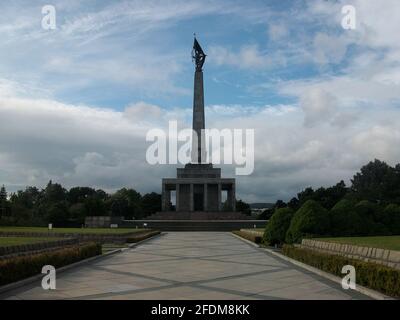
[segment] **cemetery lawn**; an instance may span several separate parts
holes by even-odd
[[[132,233],[147,230],[143,229],[114,228],[53,228],[52,230],[48,230],[48,228],[44,227],[0,227],[0,232],[18,232],[25,233],[23,232],[42,233],[51,233],[58,234],[56,233],[65,234],[103,234],[112,235],[114,234],[119,235]]]
[[[318,240],[346,244],[362,246],[378,248],[392,250],[396,250],[400,251],[400,236],[378,236],[376,237],[352,237],[330,238],[318,238],[314,240]]]
[[[63,238],[53,238],[55,237],[49,238],[40,238],[36,237],[32,238],[30,237],[0,237],[0,247],[4,247],[21,245],[32,244],[50,241],[56,241],[61,239]]]

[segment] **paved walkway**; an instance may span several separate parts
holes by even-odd
[[[170,232],[149,241],[137,247],[109,257],[60,273],[57,279],[57,291],[44,291],[38,283],[15,290],[0,298],[19,299],[193,299],[197,300],[206,299],[359,299],[367,298],[353,291],[345,291],[337,284],[295,266],[241,240],[229,233],[215,232]]]

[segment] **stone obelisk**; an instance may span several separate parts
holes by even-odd
[[[196,38],[195,37],[194,42],[192,56],[195,63],[196,67],[194,78],[194,87],[193,110],[193,133],[194,131],[192,142],[192,163],[201,163],[205,162],[206,158],[205,145],[205,137],[204,133],[205,125],[204,98],[203,73],[202,68],[205,61],[206,56],[203,51]]]

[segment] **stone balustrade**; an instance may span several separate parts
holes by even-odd
[[[395,268],[400,270],[400,251],[391,250],[369,247],[346,244],[336,243],[318,240],[308,239],[303,239],[300,247],[318,251],[330,254],[341,255],[349,258],[372,262]]]

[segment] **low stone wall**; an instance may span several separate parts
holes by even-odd
[[[0,247],[0,259],[13,255],[29,252],[46,251],[47,249],[51,249],[55,248],[64,247],[77,244],[79,243],[79,240],[75,238],[71,239],[66,239],[54,241],[46,241],[38,243],[19,245]]]
[[[126,239],[139,234],[148,232],[148,230],[144,230],[142,231],[125,233],[121,234],[95,234],[87,233],[89,234],[81,233],[67,233],[45,232],[16,232],[0,231],[0,237],[15,237],[13,236],[22,237],[46,237],[69,238],[67,239],[74,238],[81,242],[97,242],[102,244],[105,243],[125,243]]]
[[[324,241],[320,241],[309,239],[303,239],[300,247],[332,254],[345,256],[349,258],[357,259],[369,262],[373,262],[398,269],[400,269],[400,251],[389,250],[345,244],[328,242]]]

